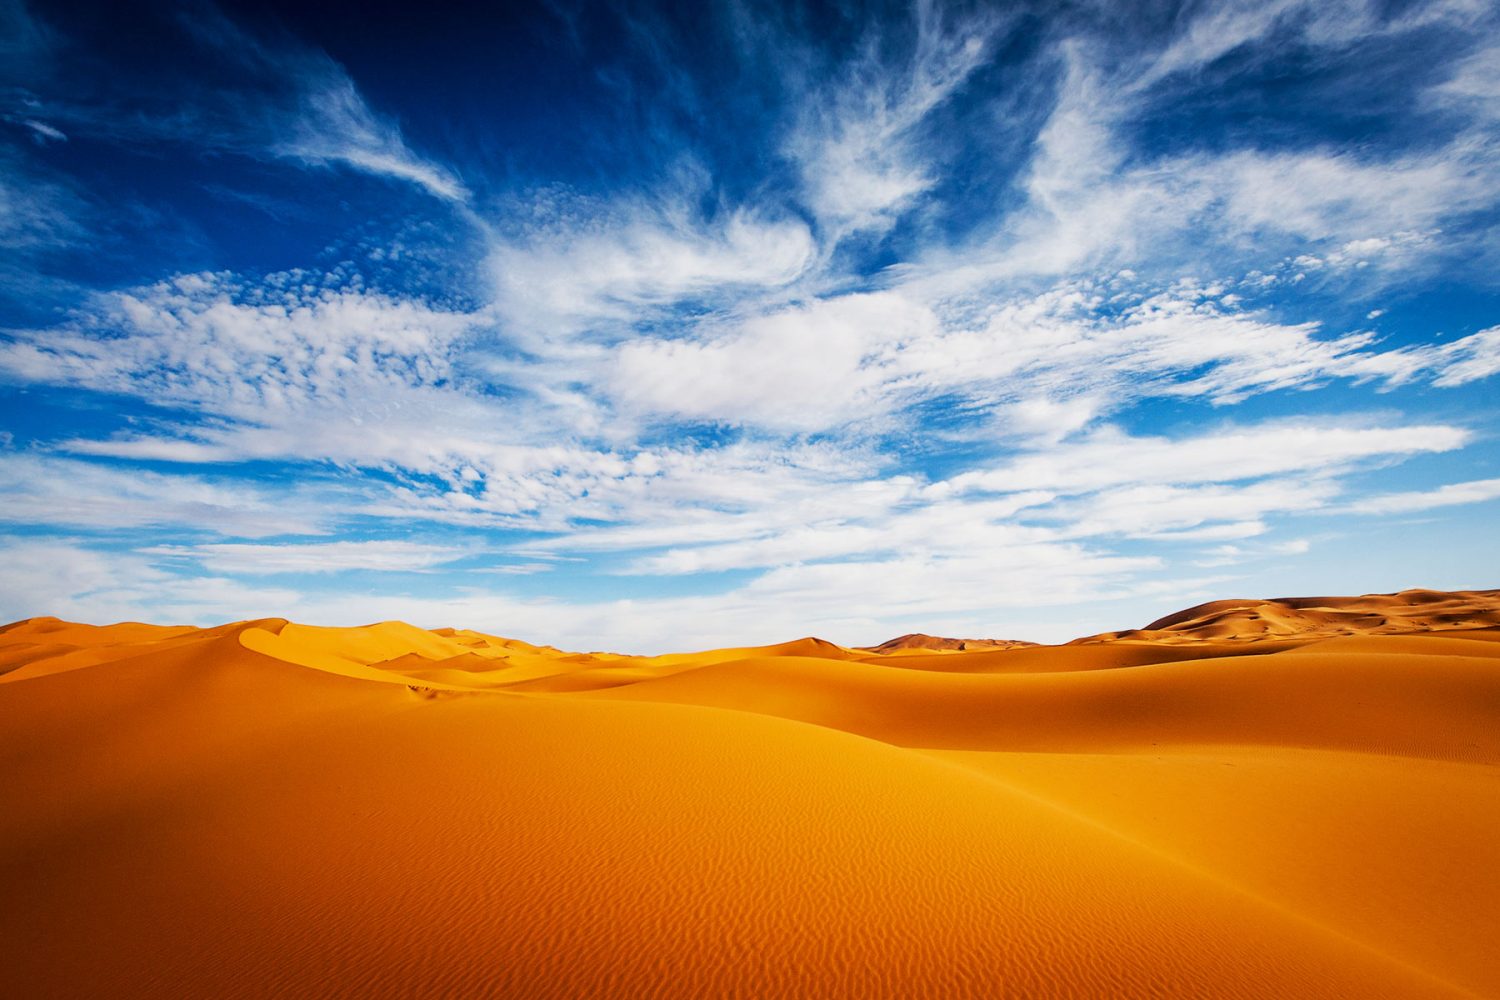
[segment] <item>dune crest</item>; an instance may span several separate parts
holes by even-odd
[[[1289,638],[1307,639],[1354,635],[1389,635],[1500,627],[1500,591],[1438,592],[1419,588],[1392,594],[1377,594],[1354,597],[1316,597],[1212,601],[1166,616],[1138,629],[1106,633],[1074,641],[1090,642],[1126,639],[1160,642],[1226,641]]]
[[[971,651],[1005,649],[1031,647],[1039,644],[1021,640],[974,639],[959,639],[933,636],[920,633],[912,633],[896,637],[871,647],[859,647],[864,651],[876,653],[890,653],[909,650],[953,651]]]
[[[864,650],[815,639],[659,656],[577,653],[466,629],[425,630],[399,621],[333,629],[268,619],[215,626],[81,625],[40,617],[0,627],[0,899],[0,961],[17,996],[1038,997],[1451,997],[1500,995],[1493,940],[1500,904],[1500,591],[1209,602],[1135,629],[1052,646],[907,636]]]

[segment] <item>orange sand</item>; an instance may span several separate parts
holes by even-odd
[[[7,996],[1005,997],[1500,997],[1500,592],[1425,593],[1205,605],[1138,630],[1056,647],[898,645],[887,655],[806,639],[774,646],[644,658],[567,652],[471,632],[387,624],[326,630],[271,620],[202,629],[29,620],[0,629],[0,963]]]

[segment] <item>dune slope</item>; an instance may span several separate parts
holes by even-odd
[[[814,640],[653,658],[567,652],[475,632],[387,624],[323,630],[272,619],[204,629],[77,625],[37,618],[0,629],[0,899],[0,961],[21,996],[258,996],[1431,997],[1500,995],[1492,938],[1500,907],[1500,636],[1480,594],[1408,600],[1318,599],[1343,614],[1329,630],[1225,636],[1226,608],[1197,609],[1141,635],[1070,646],[877,654]],[[1417,622],[1426,608],[1444,618],[1387,635],[1389,621]],[[1349,623],[1368,613],[1386,621],[1363,634]]]

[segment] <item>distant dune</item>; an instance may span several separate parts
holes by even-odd
[[[48,997],[1442,997],[1500,996],[1500,591],[1210,602],[1135,629],[1053,646],[907,636],[864,650],[807,638],[777,645],[644,657],[566,651],[463,629],[423,630],[400,622],[327,629],[272,619],[198,628],[31,619],[0,628],[0,962],[7,996]]]
[[[880,653],[891,653],[910,650],[931,651],[970,651],[1020,648],[1038,645],[1034,643],[1020,640],[976,639],[960,639],[939,637],[918,633],[898,636],[873,647],[859,647],[864,651]]]
[[[1366,595],[1358,597],[1315,597],[1213,601],[1168,615],[1137,630],[1107,633],[1074,641],[1085,642],[1131,639],[1165,642],[1283,638],[1316,638],[1356,635],[1393,635],[1437,631],[1500,627],[1500,591],[1441,592],[1415,589],[1393,594]]]

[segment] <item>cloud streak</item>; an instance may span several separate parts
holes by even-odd
[[[798,166],[804,201],[833,244],[851,232],[886,228],[919,196],[931,189],[937,180],[919,147],[930,115],[960,92],[971,76],[987,62],[1002,27],[1001,18],[989,15],[960,16],[925,0],[912,6],[910,51],[894,61],[887,54],[893,39],[873,35],[863,39],[858,57],[826,85],[808,88],[800,118],[784,143],[786,153]]]

